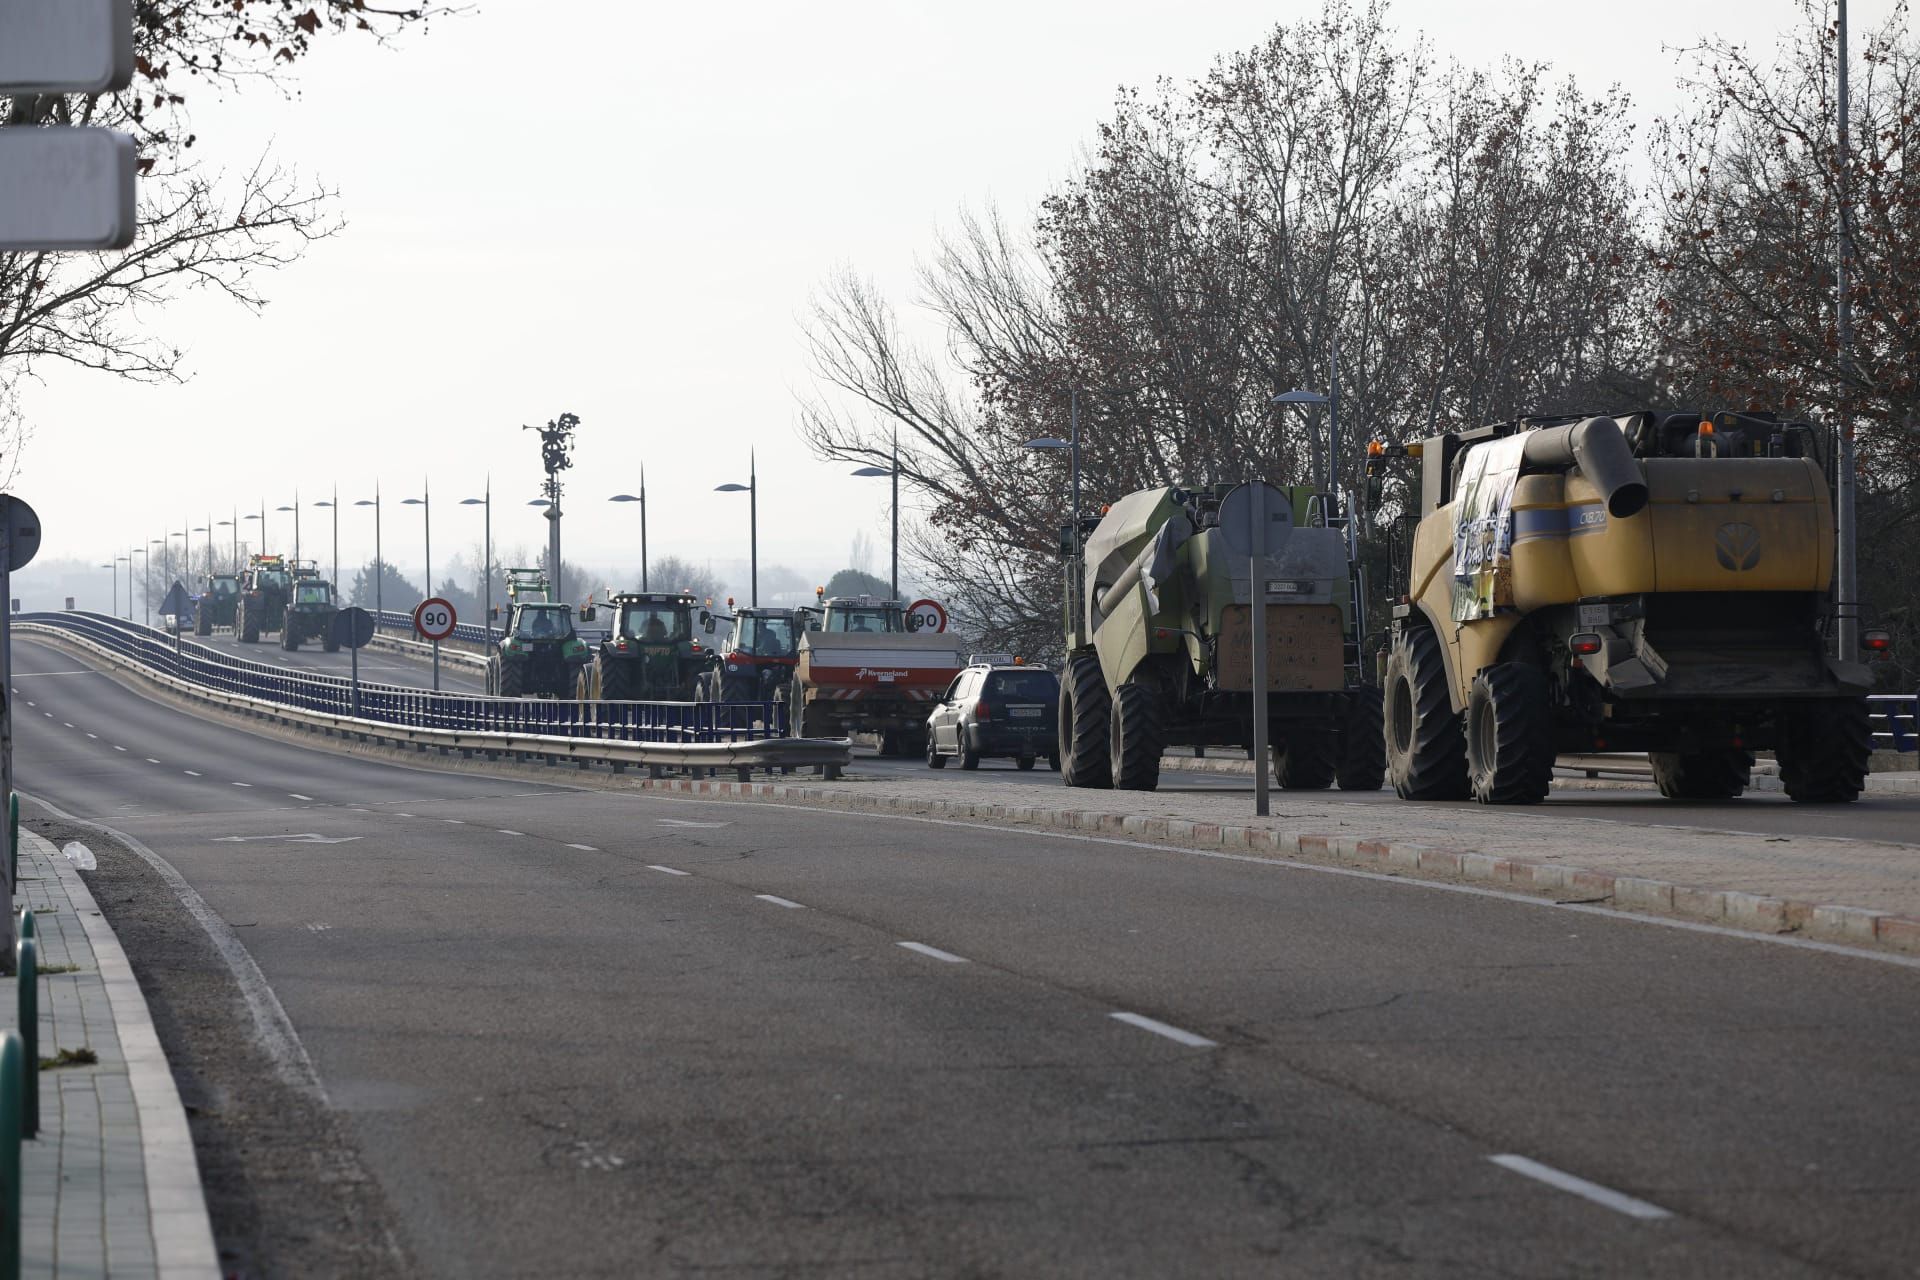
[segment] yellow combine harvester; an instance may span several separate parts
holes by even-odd
[[[1417,525],[1401,560],[1384,676],[1390,780],[1402,798],[1528,804],[1545,798],[1557,753],[1648,752],[1660,790],[1672,799],[1732,798],[1747,787],[1756,749],[1774,751],[1788,796],[1802,802],[1852,801],[1862,788],[1871,746],[1865,665],[1830,655],[1827,637],[1836,532],[1816,428],[1763,415],[1645,412],[1622,416],[1525,420],[1433,437],[1397,450],[1375,450],[1372,482],[1386,453],[1420,460]]]

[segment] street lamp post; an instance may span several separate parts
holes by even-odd
[[[317,508],[331,509],[332,514],[332,558],[330,578],[337,601],[340,592],[338,548],[338,498],[336,485],[331,500],[317,500],[313,505]]]
[[[715,487],[715,492],[748,492],[750,503],[750,605],[757,608],[757,466],[753,452],[750,451],[750,481],[745,487],[734,482]]]
[[[483,617],[489,648],[493,641],[491,594],[492,572],[490,519],[490,475],[483,497],[478,499],[470,498],[461,500],[461,505],[483,505],[484,511],[483,556],[484,591],[483,606]]]
[[[283,505],[274,509],[278,512],[290,512],[295,515],[296,536],[295,543],[294,566],[297,571],[299,566],[301,546],[300,537],[300,514],[297,493],[295,503],[288,505]]]
[[[641,481],[639,495],[623,494],[614,495],[608,501],[624,503],[635,502],[640,503],[640,528],[642,563],[641,568],[641,589],[643,593],[649,590],[648,577],[646,490],[644,478],[644,466],[640,473]]]
[[[1042,450],[1063,450],[1069,453],[1072,504],[1071,545],[1072,558],[1066,578],[1067,598],[1064,605],[1064,621],[1068,622],[1070,631],[1077,632],[1084,596],[1079,558],[1081,534],[1080,495],[1080,460],[1077,388],[1070,391],[1070,437],[1066,441],[1055,437],[1041,437],[1024,442],[1024,448]]]
[[[426,564],[425,569],[426,578],[425,585],[426,598],[430,598],[434,595],[431,568],[430,493],[428,483],[423,479],[423,495],[418,498],[409,497],[401,500],[403,505],[421,505],[423,509],[423,520],[425,555]]]
[[[378,484],[376,481],[376,497],[371,500],[357,500],[354,505],[360,507],[373,506],[375,515],[376,548],[375,569],[376,618],[383,613],[382,591],[385,568],[381,546],[381,520],[380,515],[381,503]]]
[[[117,615],[118,602],[117,561],[110,561],[99,566],[109,568],[110,572],[111,594],[112,604],[109,611],[108,617]]]
[[[265,510],[264,505],[260,513],[250,513],[242,519],[249,521],[258,520],[260,524],[260,548],[258,554],[265,555],[267,542],[267,528]],[[240,566],[236,549],[236,573],[240,571]]]
[[[896,430],[893,435],[891,447],[891,464],[886,468],[870,466],[858,468],[851,474],[863,477],[889,476],[891,480],[891,559],[890,590],[893,598],[899,600],[899,462]]]
[[[114,557],[116,563],[126,563],[128,567],[128,591],[126,620],[131,621],[132,582],[131,569],[131,561],[132,553],[130,550],[127,555]],[[117,616],[119,603],[116,585],[113,614]]]

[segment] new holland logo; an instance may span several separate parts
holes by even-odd
[[[1728,523],[1719,527],[1714,537],[1716,558],[1723,568],[1737,572],[1751,570],[1757,566],[1761,557],[1761,539],[1756,529],[1746,523]]]

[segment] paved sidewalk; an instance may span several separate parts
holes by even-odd
[[[22,1147],[22,1275],[36,1277],[153,1277],[157,1280],[214,1278],[220,1276],[186,1115],[142,996],[126,957],[72,862],[46,840],[22,828],[17,905],[33,909],[40,948],[39,1055],[44,1062],[65,1050],[91,1050],[96,1063],[47,1068],[40,1072],[40,1135]],[[11,980],[0,980],[0,1028],[17,1026],[17,989]]]

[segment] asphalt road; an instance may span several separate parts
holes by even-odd
[[[294,670],[346,677],[351,669],[352,655],[344,649],[329,654],[318,643],[308,643],[291,653],[281,648],[277,634],[250,645],[238,642],[230,631],[220,631],[206,637],[188,637],[194,642],[246,660],[284,666]],[[359,657],[359,669],[362,680],[422,688],[432,688],[432,664],[377,647],[362,648]],[[440,688],[449,692],[485,693],[485,676],[481,670],[445,658],[443,653]]]
[[[770,1275],[1358,1275],[1673,1276],[1912,1275],[1920,1230],[1920,968],[1419,884],[988,827],[570,788],[421,771],[253,736],[144,700],[62,652],[24,640],[15,645],[19,779],[24,790],[125,831],[168,859],[238,933],[272,985],[425,1271],[447,1276],[671,1274],[721,1270]]]

